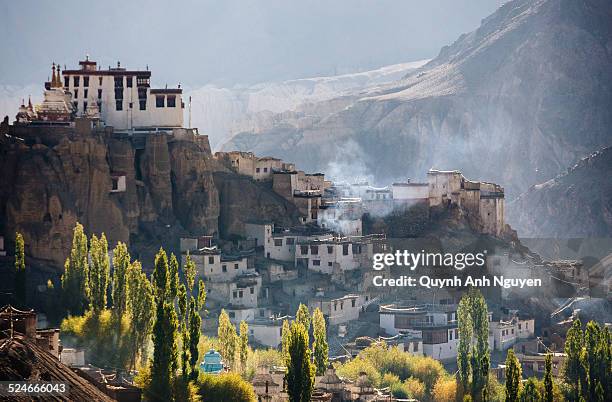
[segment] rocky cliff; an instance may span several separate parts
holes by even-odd
[[[430,167],[460,169],[469,177],[478,177],[504,185],[510,199],[536,184],[552,178],[585,155],[610,144],[612,121],[612,35],[612,2],[601,0],[513,0],[503,5],[474,31],[460,37],[426,65],[393,84],[379,86],[341,97],[346,106],[338,109],[324,107],[307,114],[295,113],[286,118],[280,117],[274,128],[258,133],[237,134],[224,148],[248,150],[292,160],[305,169],[320,169],[341,178],[352,175],[369,176],[376,181],[385,182],[406,177],[421,178]]]
[[[142,147],[134,146],[132,139],[113,136],[101,130],[85,134],[75,132],[65,136],[56,145],[40,143],[30,145],[19,138],[4,137],[0,150],[3,179],[0,183],[1,228],[10,240],[15,231],[23,232],[30,255],[36,258],[48,260],[55,266],[62,265],[71,244],[73,227],[77,221],[82,222],[89,233],[105,233],[113,245],[118,241],[133,243],[137,239],[144,241],[155,233],[159,238],[155,245],[173,247],[180,234],[212,234],[217,232],[219,208],[218,195],[209,166],[211,158],[210,150],[202,149],[194,139],[180,138],[165,134],[150,134],[145,137]],[[111,192],[112,185],[111,176],[126,176],[125,192]],[[38,136],[44,138],[44,129],[38,129]],[[135,249],[137,255],[143,250]]]
[[[609,177],[612,170],[612,147],[607,147],[584,158],[564,173],[544,183],[535,185],[508,205],[508,218],[514,222],[515,227],[523,237],[583,238],[588,237],[609,237],[612,232],[612,182]]]

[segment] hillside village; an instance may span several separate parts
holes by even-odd
[[[111,240],[143,244],[143,256],[159,237],[176,246],[182,267],[189,257],[195,264],[198,278],[206,284],[208,313],[203,318],[202,331],[214,337],[220,312],[224,309],[233,324],[248,323],[250,344],[263,348],[280,348],[283,320],[292,319],[300,303],[323,312],[326,321],[331,361],[347,361],[368,346],[385,343],[412,355],[429,356],[455,370],[459,335],[456,306],[465,289],[409,290],[380,289],[372,286],[372,260],[375,253],[393,252],[401,246],[389,232],[373,230],[371,222],[391,216],[406,217],[405,226],[413,220],[439,231],[449,226],[500,249],[487,256],[487,275],[510,270],[516,277],[541,278],[563,298],[592,295],[609,298],[609,279],[589,272],[578,261],[544,261],[524,248],[505,220],[504,188],[497,184],[470,180],[458,171],[429,170],[423,183],[407,179],[378,188],[366,183],[338,183],[318,172],[305,172],[290,161],[238,151],[212,153],[206,136],[183,126],[183,104],[181,88],[150,89],[150,71],[129,71],[119,65],[102,71],[87,57],[76,71],[53,67],[52,80],[46,83],[42,105],[23,102],[13,124],[2,123],[1,142],[7,157],[6,172],[17,171],[23,161],[36,159],[43,175],[51,174],[42,161],[49,160],[75,178],[64,183],[45,180],[48,190],[22,200],[18,191],[4,197],[1,205],[9,211],[1,221],[0,256],[6,264],[11,257],[8,245],[15,231],[25,231],[27,252],[39,259],[62,262],[69,245],[66,240],[77,221],[84,222],[88,231],[105,231]],[[539,322],[528,302],[535,294],[504,288],[499,293],[490,295],[488,344],[493,354],[493,371],[503,380],[505,351],[513,347],[526,373],[543,374],[545,353],[554,351],[554,375],[563,363],[563,340],[575,314],[569,303],[546,322]],[[24,335],[53,353],[54,357],[94,383],[108,395],[122,387],[124,395],[138,393],[121,379],[108,380],[103,371],[86,365],[86,351],[61,346],[59,331],[36,330],[36,313],[5,308],[0,314],[2,328],[10,328],[16,315],[25,317]],[[315,401],[376,401],[391,397],[375,387],[363,376],[353,382],[339,378],[332,366],[316,380]],[[286,400],[282,367],[270,367],[251,380],[258,397],[275,401]],[[99,182],[89,201],[105,210],[104,216],[90,216],[79,191],[81,169]],[[225,371],[223,356],[211,349],[200,362],[203,371],[217,372]],[[456,248],[468,247],[458,235]],[[30,215],[19,213],[29,207]],[[396,274],[387,268],[385,275]]]

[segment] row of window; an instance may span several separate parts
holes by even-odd
[[[514,332],[514,328],[510,329],[512,330],[502,330],[502,331],[501,335],[504,336],[509,335],[511,333],[513,335],[515,331]]]
[[[114,76],[114,85],[116,88],[120,87],[124,87],[124,76]],[[145,77],[136,77],[137,86],[149,86],[149,79]],[[125,79],[125,86],[129,88],[133,88],[133,76],[126,76]],[[81,76],[72,76],[73,80],[73,87],[80,87],[81,80]],[[85,88],[89,87],[90,81],[90,76],[83,76],[83,87]],[[69,88],[70,79],[70,75],[64,75],[64,86]],[[99,75],[98,80],[98,85],[102,86],[103,81],[103,77]]]
[[[312,262],[313,266],[320,266],[321,261],[319,260],[313,260]],[[333,265],[333,263],[331,261],[327,263],[329,267],[332,267]]]
[[[310,247],[310,251],[311,255],[318,255],[319,253],[319,246],[315,245],[311,245]],[[345,255],[349,255],[349,244],[343,244],[342,247],[342,255],[347,256]],[[308,254],[308,246],[300,246],[300,252],[303,256]],[[327,253],[332,255],[333,251],[333,246],[327,246]]]
[[[88,89],[84,89],[83,94],[83,98],[85,99],[89,98],[88,97],[89,92]],[[97,92],[97,98],[100,99],[102,98],[102,89],[98,89]],[[74,91],[74,98],[77,99],[78,99],[79,91],[80,90],[76,89]],[[123,96],[119,97],[122,98],[122,97]]]
[[[233,293],[232,295],[234,299],[237,298],[243,298],[244,296],[243,290],[239,290],[237,291],[233,291]],[[249,290],[251,295],[255,294],[254,293],[254,287],[250,287]]]

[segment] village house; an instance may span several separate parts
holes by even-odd
[[[276,348],[281,344],[282,334],[282,326],[284,320],[291,320],[292,318],[288,316],[279,317],[257,318],[249,323],[249,334],[251,338],[261,345]]]
[[[324,202],[320,205],[317,217],[317,225],[323,228],[328,228],[333,230],[346,236],[362,236],[362,225],[363,207],[360,199],[356,198],[344,198],[336,201]]]
[[[361,252],[361,248],[352,242],[350,238],[346,237],[329,237],[320,239],[300,241],[295,256],[296,266],[303,266],[313,271],[331,275],[336,270],[345,271],[357,269],[359,267],[358,260],[355,255]]]
[[[534,318],[524,318],[520,317],[517,311],[511,311],[510,313],[501,319],[497,320],[490,319],[489,326],[489,332],[493,339],[493,347],[495,350],[504,351],[516,344],[518,340],[534,338],[535,322]],[[490,314],[490,318],[494,315]]]
[[[326,318],[329,325],[337,325],[357,320],[364,304],[369,300],[369,295],[337,292],[329,294],[325,294],[325,292],[319,292],[316,296],[308,301],[309,310],[313,311],[318,307]]]
[[[438,360],[448,360],[456,358],[459,334],[456,313],[456,305],[430,305],[404,306],[391,304],[380,306],[379,311],[380,328],[389,335],[406,334],[421,337],[423,346],[423,355],[432,357]]]
[[[502,233],[505,224],[504,207],[504,188],[494,183],[468,181],[459,171],[442,171],[433,169],[427,172],[429,192],[429,206],[434,207],[455,205],[461,207],[468,213],[468,217],[478,228],[480,232],[498,236]]]
[[[60,330],[57,328],[37,328],[37,313],[33,310],[20,310],[10,305],[6,305],[0,309],[0,339],[5,338],[9,338],[18,333],[35,342],[37,346],[50,353],[53,357],[59,361],[62,349],[60,338]]]

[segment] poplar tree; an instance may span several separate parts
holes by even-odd
[[[187,252],[185,265],[184,268],[185,279],[188,291],[191,295],[195,282],[196,272],[196,267],[190,256],[189,252]]]
[[[113,312],[116,317],[120,319],[126,311],[128,286],[126,279],[127,273],[130,266],[130,256],[126,244],[119,241],[113,251],[113,265],[112,288],[112,294]]]
[[[488,311],[485,299],[477,289],[470,289],[467,295],[463,296],[457,309],[459,338],[457,361],[461,386],[464,392],[468,389],[471,381],[471,394],[474,399],[480,399],[488,383],[488,375],[490,363],[490,354],[488,342],[489,327],[488,322]]]
[[[506,379],[505,388],[506,402],[514,402],[518,401],[518,396],[519,396],[521,380],[522,376],[522,372],[520,364],[517,358],[515,356],[514,351],[511,347],[507,352],[506,365]]]
[[[87,238],[84,232],[83,226],[77,222],[73,234],[72,248],[70,254],[65,263],[64,270],[61,279],[63,297],[65,309],[72,315],[83,315],[89,305],[90,292],[89,283],[89,272]]]
[[[307,335],[309,336],[311,322],[311,318],[310,313],[307,306],[301,303],[300,303],[299,307],[296,313],[296,321],[300,323],[304,326]]]
[[[173,299],[177,296],[179,284],[179,264],[176,257],[173,252],[170,257],[169,264],[169,284],[170,298]]]
[[[127,279],[129,286],[127,289],[127,307],[130,318],[130,336],[133,345],[132,356],[132,367],[135,368],[136,364],[136,355],[145,356],[147,342],[152,329],[155,305],[153,287],[146,275],[142,270],[141,264],[136,260],[128,266]]]
[[[553,397],[554,393],[552,373],[552,354],[548,353],[545,358],[545,366],[544,385],[544,389],[543,402],[553,402]]]
[[[181,357],[181,362],[182,374],[184,379],[188,379],[190,365],[189,360],[189,320],[189,316],[187,294],[186,288],[184,284],[181,284],[178,289],[178,294],[177,296],[179,312],[180,331],[182,340]]]
[[[325,319],[320,309],[316,308],[313,313],[313,346],[314,362],[316,370],[316,375],[323,375],[327,367],[329,350],[327,339]]]
[[[289,347],[289,342],[290,330],[289,321],[287,320],[283,320],[283,322],[281,332],[281,355],[284,361],[287,361],[289,357],[288,351]]]
[[[24,240],[21,233],[17,232],[15,239],[15,299],[16,303],[19,308],[26,308],[26,272],[24,250]]]
[[[191,372],[191,379],[196,380],[198,376],[199,370],[198,366],[199,360],[199,353],[198,346],[201,334],[201,318],[198,309],[198,305],[194,297],[192,296],[189,304],[190,308],[189,319],[189,349]],[[205,293],[202,286],[199,291]]]
[[[156,317],[153,329],[153,338],[154,352],[151,367],[151,385],[149,397],[153,400],[166,401],[172,400],[172,384],[178,364],[177,337],[178,321],[170,286],[171,280],[168,267],[168,260],[165,252],[161,247],[155,259],[155,266],[153,275],[156,301]]]
[[[291,325],[290,329],[287,368],[288,368],[286,376],[287,382],[287,390],[290,402],[310,402],[312,393],[314,388],[315,374],[315,369],[311,361],[310,351],[308,343],[308,334],[303,324],[298,321],[294,321]]]
[[[533,377],[532,377],[527,380],[520,393],[519,400],[521,402],[541,402],[541,396],[539,391],[538,391],[536,383]]]
[[[221,355],[229,366],[233,367],[235,359],[237,337],[236,330],[225,310],[223,309],[219,317],[218,332],[218,336],[221,348]]]
[[[245,321],[241,321],[239,328],[239,354],[240,368],[243,374],[246,370],[246,366],[248,355],[248,325]]]
[[[108,286],[110,265],[108,253],[108,244],[104,232],[99,239],[96,235],[92,235],[90,243],[91,265],[89,273],[90,293],[90,306],[96,316],[106,308]]]
[[[574,399],[578,399],[580,395],[588,394],[588,376],[586,364],[586,352],[584,346],[584,342],[583,333],[581,329],[581,323],[579,319],[575,319],[566,335],[565,347],[566,358],[563,373],[564,371],[565,382],[571,385]]]

